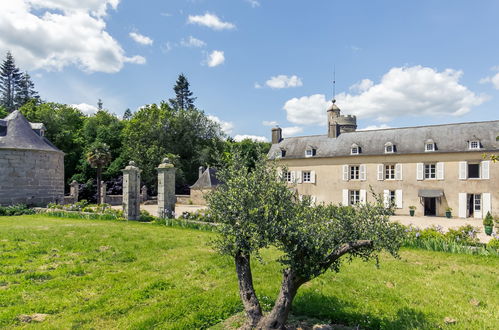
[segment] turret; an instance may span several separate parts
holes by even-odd
[[[337,101],[333,98],[332,103],[327,109],[328,125],[328,138],[336,138],[342,133],[351,132],[355,131],[357,127],[356,122],[356,116],[352,115],[346,115],[348,116],[341,115],[341,111],[335,103]]]

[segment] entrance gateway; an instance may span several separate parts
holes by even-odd
[[[439,203],[440,203],[440,199],[444,194],[442,190],[438,190],[422,189],[423,190],[419,190],[418,195],[420,198],[421,204],[423,205],[424,209],[424,216],[436,216],[437,214],[437,198]]]

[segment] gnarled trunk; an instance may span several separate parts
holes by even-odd
[[[248,318],[248,322],[244,328],[251,329],[255,328],[262,317],[262,313],[259,301],[254,290],[251,270],[250,259],[250,255],[243,255],[242,253],[238,253],[235,257],[236,270],[238,278],[240,296],[244,306],[244,308]]]
[[[280,291],[273,308],[271,312],[260,320],[256,327],[258,329],[285,329],[285,324],[289,315],[293,300],[299,288],[306,280],[296,275],[294,271],[290,269],[283,270],[283,278]]]

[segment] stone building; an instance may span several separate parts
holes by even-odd
[[[348,205],[374,200],[369,188],[381,195],[386,203],[394,202],[396,214],[409,215],[409,206],[416,206],[416,216],[444,216],[447,208],[453,208],[453,216],[483,218],[489,210],[494,215],[499,215],[499,165],[483,158],[483,153],[498,153],[499,143],[496,138],[499,134],[499,120],[493,121],[373,130],[369,131],[356,131],[356,117],[342,115],[334,102],[327,110],[328,118],[328,135],[282,138],[281,128],[272,128],[272,145],[268,156],[277,160],[288,167],[288,172],[284,174],[287,181],[294,184],[299,196],[309,195],[314,202],[337,203]]]
[[[206,205],[206,201],[204,197],[206,193],[216,188],[220,183],[216,176],[216,169],[208,167],[206,170],[201,166],[199,169],[199,175],[198,179],[195,184],[190,187],[191,190],[190,195],[190,199],[193,204],[198,205]]]
[[[9,205],[21,203],[40,206],[53,202],[61,201],[64,194],[64,153],[57,148],[48,140],[44,137],[45,127],[40,123],[29,123],[25,117],[18,111],[14,111],[0,122],[0,205]]]

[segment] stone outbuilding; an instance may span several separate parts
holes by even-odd
[[[51,202],[61,201],[64,195],[64,153],[53,145],[49,140],[44,137],[45,127],[40,123],[31,123],[18,111],[14,111],[4,119],[0,119],[0,205],[10,205],[22,203],[29,205],[43,206]]]
[[[198,205],[206,205],[206,201],[204,197],[205,194],[214,189],[222,183],[216,177],[217,170],[209,167],[205,170],[202,166],[199,169],[199,177],[195,184],[190,187],[191,191],[190,194],[190,198],[193,204]]]

